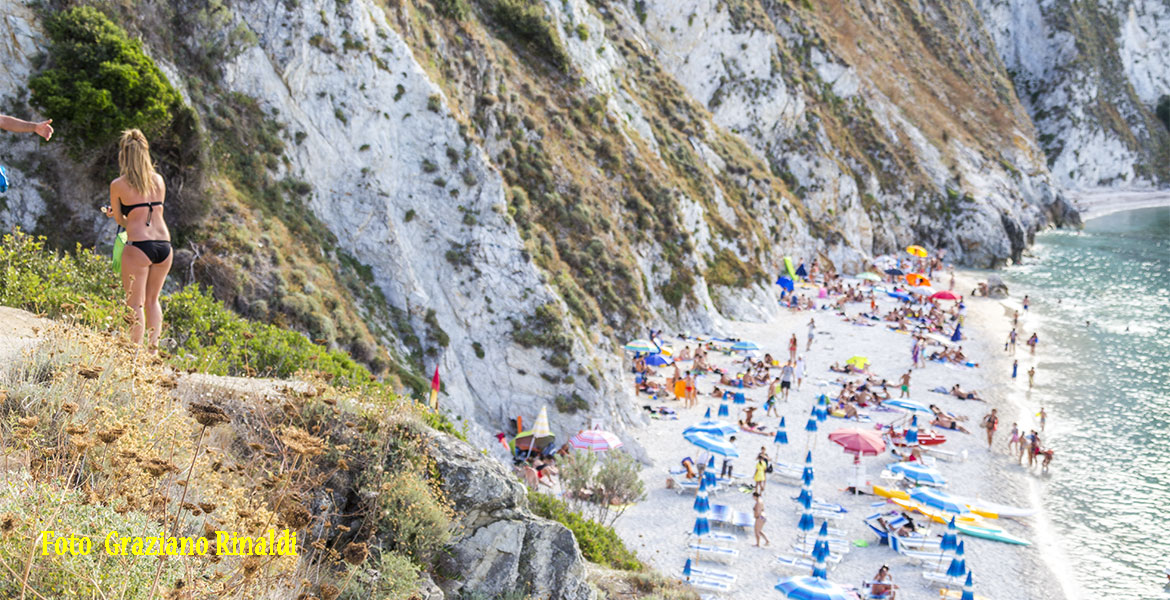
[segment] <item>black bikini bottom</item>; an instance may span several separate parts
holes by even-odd
[[[172,247],[170,241],[151,240],[147,241],[133,241],[129,243],[142,251],[154,265],[164,262],[171,255]]]

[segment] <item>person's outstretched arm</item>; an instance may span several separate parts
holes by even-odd
[[[17,133],[35,133],[43,137],[46,141],[50,139],[54,131],[51,125],[52,119],[34,123],[5,115],[0,115],[0,129]]]

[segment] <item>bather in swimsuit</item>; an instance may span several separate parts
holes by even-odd
[[[144,241],[131,241],[129,244],[139,248],[153,264],[158,264],[164,262],[171,254],[172,249],[170,241],[166,240],[146,240]],[[162,202],[149,202],[132,205],[121,204],[121,211],[124,217],[128,216],[134,208],[146,207],[150,210],[145,224],[150,227],[154,206],[162,206]]]

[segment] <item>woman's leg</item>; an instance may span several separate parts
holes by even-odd
[[[172,265],[173,251],[164,262],[150,265],[145,288],[145,320],[146,326],[149,331],[149,339],[148,346],[152,351],[157,349],[158,340],[161,332],[162,318],[162,311],[159,299],[161,289]]]
[[[140,344],[143,338],[144,316],[144,305],[150,265],[150,261],[140,249],[131,245],[127,244],[123,250],[121,275],[123,286],[126,293],[126,304],[132,312],[134,320],[131,325],[129,333],[131,341],[135,344]]]

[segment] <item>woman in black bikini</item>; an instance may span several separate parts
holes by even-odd
[[[159,301],[160,292],[171,267],[173,256],[169,233],[164,218],[165,182],[155,170],[151,161],[148,142],[142,132],[136,129],[123,132],[119,145],[119,160],[120,176],[110,184],[110,205],[102,210],[127,231],[127,243],[122,255],[121,271],[122,281],[127,294],[126,303],[134,311],[135,320],[130,329],[131,341],[140,345],[144,336],[144,327],[149,330],[149,349],[156,350],[162,323],[162,310]]]

